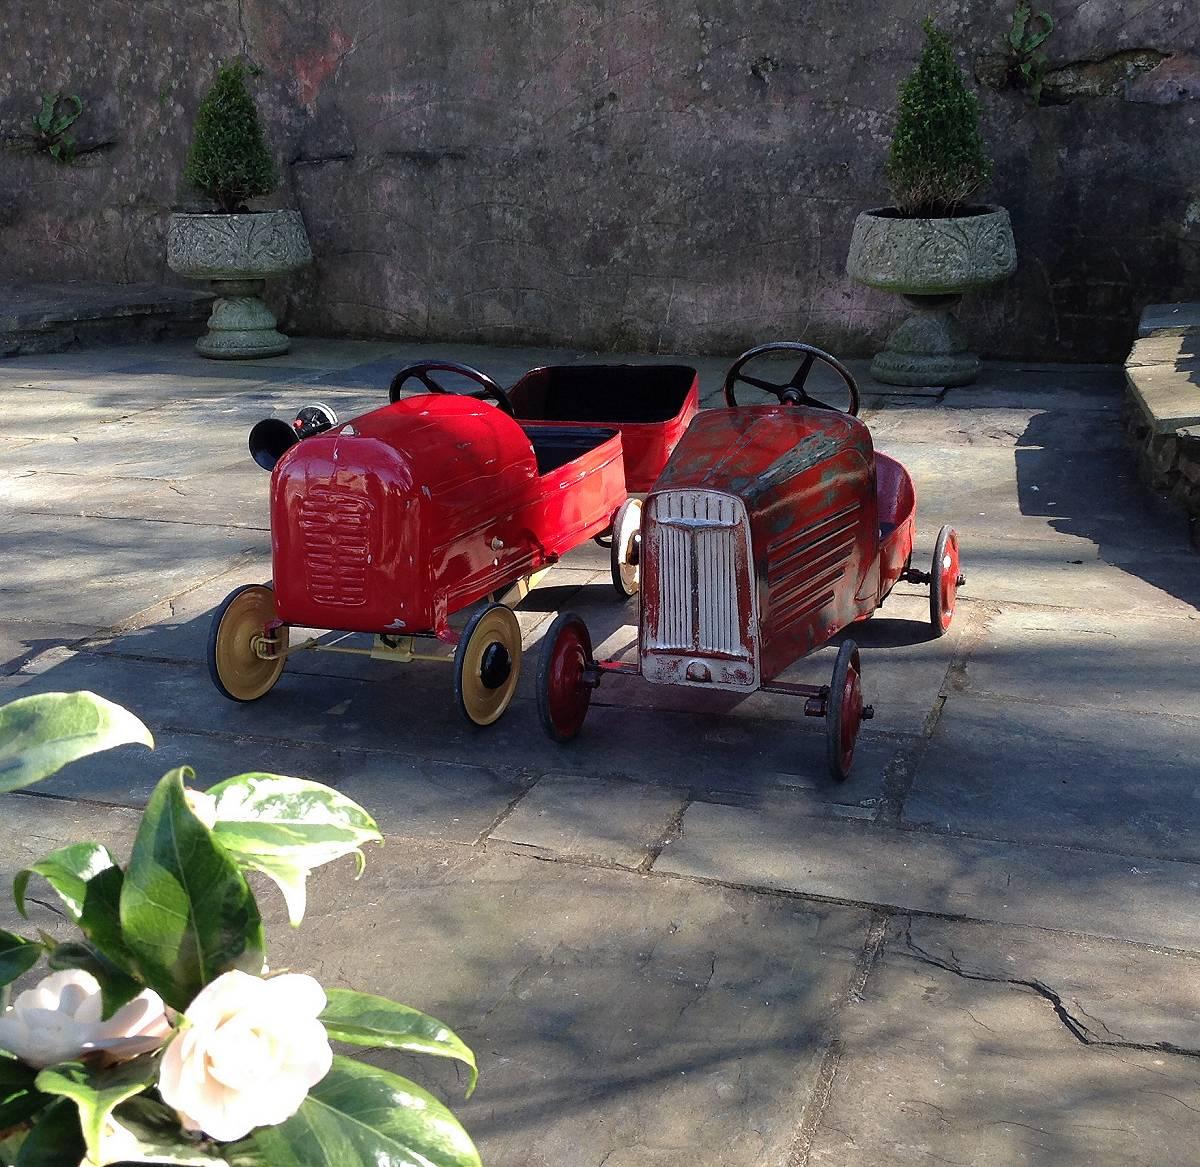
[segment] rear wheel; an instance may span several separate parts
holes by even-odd
[[[537,695],[539,714],[547,735],[559,743],[568,741],[578,735],[589,708],[592,689],[586,682],[586,670],[592,662],[592,645],[588,629],[582,618],[570,611],[559,615],[552,624],[543,641],[537,676]]]
[[[211,679],[218,690],[227,698],[240,702],[251,702],[264,696],[276,683],[285,665],[288,634],[287,626],[270,627],[278,618],[272,586],[251,584],[238,587],[226,597],[214,614],[207,646],[207,661]]]
[[[827,757],[831,776],[838,781],[845,781],[851,769],[858,732],[864,713],[862,695],[859,651],[853,640],[846,640],[839,649],[834,667],[826,709]]]
[[[949,526],[942,526],[935,545],[930,578],[930,622],[935,636],[940,637],[948,631],[955,612],[957,588],[963,582],[960,572],[959,545],[956,532]]]
[[[625,501],[617,511],[613,521],[610,549],[611,573],[614,589],[624,598],[630,598],[638,593],[640,584],[641,500],[629,498]]]
[[[457,647],[454,664],[455,695],[461,712],[473,724],[483,726],[492,724],[504,713],[514,696],[520,673],[521,655],[521,637],[519,623],[511,610],[502,604],[494,603],[483,609],[468,622]]]

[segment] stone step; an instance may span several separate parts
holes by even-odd
[[[1149,306],[1143,314],[1139,337],[1126,363],[1127,403],[1125,414],[1127,434],[1137,450],[1140,476],[1152,489],[1182,509],[1188,517],[1190,537],[1194,547],[1200,551],[1200,303]]]
[[[63,283],[59,284],[0,284],[0,357],[63,351],[78,347],[200,335],[211,307],[212,294],[206,291],[154,284],[105,284]]]

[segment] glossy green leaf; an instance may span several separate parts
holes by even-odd
[[[361,806],[332,788],[304,779],[257,772],[235,776],[209,789],[216,838],[243,868],[259,871],[278,884],[285,897],[293,926],[301,922],[305,904],[305,879],[308,871],[347,854],[357,854],[361,865],[361,845],[383,839],[375,822]]]
[[[35,874],[44,877],[57,894],[73,921],[78,923],[83,913],[89,880],[115,867],[115,862],[108,850],[99,844],[84,842],[66,846],[51,853],[36,863],[19,871],[13,881],[13,899],[22,916],[26,916],[25,895],[29,880]]]
[[[229,1162],[212,1142],[197,1142],[194,1135],[181,1136],[180,1125],[174,1111],[146,1096],[138,1096],[119,1106],[111,1118],[112,1130],[108,1136],[106,1148],[119,1155],[122,1163],[146,1163],[179,1167],[228,1167]]]
[[[263,971],[265,944],[260,916],[253,894],[233,860],[186,804],[183,778],[193,776],[188,768],[179,768],[165,775],[151,795],[138,830],[120,896],[120,921],[123,935],[142,978],[172,1006],[184,1010],[200,989],[224,972],[237,968],[258,976]]]
[[[341,989],[326,989],[327,1006],[320,1017],[330,1038],[351,1044],[381,1048],[392,1048],[459,1060],[470,1069],[467,1097],[473,1092],[478,1076],[475,1057],[472,1050],[448,1027],[436,1019],[409,1007],[378,996]]]
[[[88,755],[125,744],[138,743],[153,747],[153,738],[146,726],[125,709],[94,694],[85,691],[70,693],[46,693],[18,699],[0,708],[0,792],[11,791],[31,785],[52,775],[68,763]]]
[[[296,1114],[279,1126],[259,1128],[248,1141],[272,1167],[415,1167],[481,1167],[478,1152],[460,1123],[442,1103],[415,1084],[393,1073],[337,1056],[328,1075],[312,1089]]]
[[[3,1057],[0,1061],[0,1132],[25,1121],[52,1100],[35,1088],[36,1071],[11,1058]]]
[[[9,984],[34,966],[44,951],[43,947],[38,943],[0,929],[0,986]]]
[[[66,1099],[55,1101],[40,1114],[34,1127],[20,1148],[16,1160],[16,1167],[73,1167],[83,1159],[86,1149],[79,1123],[78,1112],[72,1102]]]
[[[57,892],[62,905],[104,961],[112,966],[110,980],[120,973],[128,974],[134,963],[121,931],[120,902],[125,875],[107,849],[97,843],[73,843],[55,851],[18,873],[12,884],[12,896],[21,915],[25,915],[25,894],[32,876],[39,875]],[[88,965],[77,963],[60,968],[85,968],[92,972]],[[93,973],[102,984],[107,978]],[[106,996],[106,1017],[110,1012]]]
[[[94,1164],[101,1165],[121,1160],[129,1146],[121,1147],[116,1137],[116,1129],[111,1119],[112,1112],[121,1103],[142,1092],[155,1081],[159,1060],[157,1056],[143,1056],[107,1069],[95,1069],[80,1062],[68,1062],[42,1070],[36,1078],[36,1087],[44,1093],[67,1098],[75,1104],[88,1156]]]

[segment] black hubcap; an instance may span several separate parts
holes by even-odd
[[[480,678],[485,688],[495,690],[506,682],[512,671],[512,662],[509,650],[502,644],[493,641],[484,650],[481,661]]]

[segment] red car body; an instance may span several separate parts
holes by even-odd
[[[492,405],[472,398],[447,394],[422,394],[388,405],[293,445],[279,460],[272,474],[270,503],[274,586],[279,619],[286,624],[384,634],[447,633],[447,616],[556,561],[565,552],[606,529],[626,495],[621,435],[614,427],[522,424]]]
[[[869,429],[855,417],[825,409],[770,405],[705,411],[693,424],[646,501],[642,512],[640,650],[642,674],[651,682],[753,691],[856,621],[871,616],[904,571],[912,552],[915,501],[911,481],[901,465],[874,451]]]
[[[573,365],[545,366],[529,371],[507,392],[518,419],[581,427],[618,424],[621,431],[627,490],[631,493],[649,491],[699,409],[699,381],[695,368],[673,365],[626,365]]]

